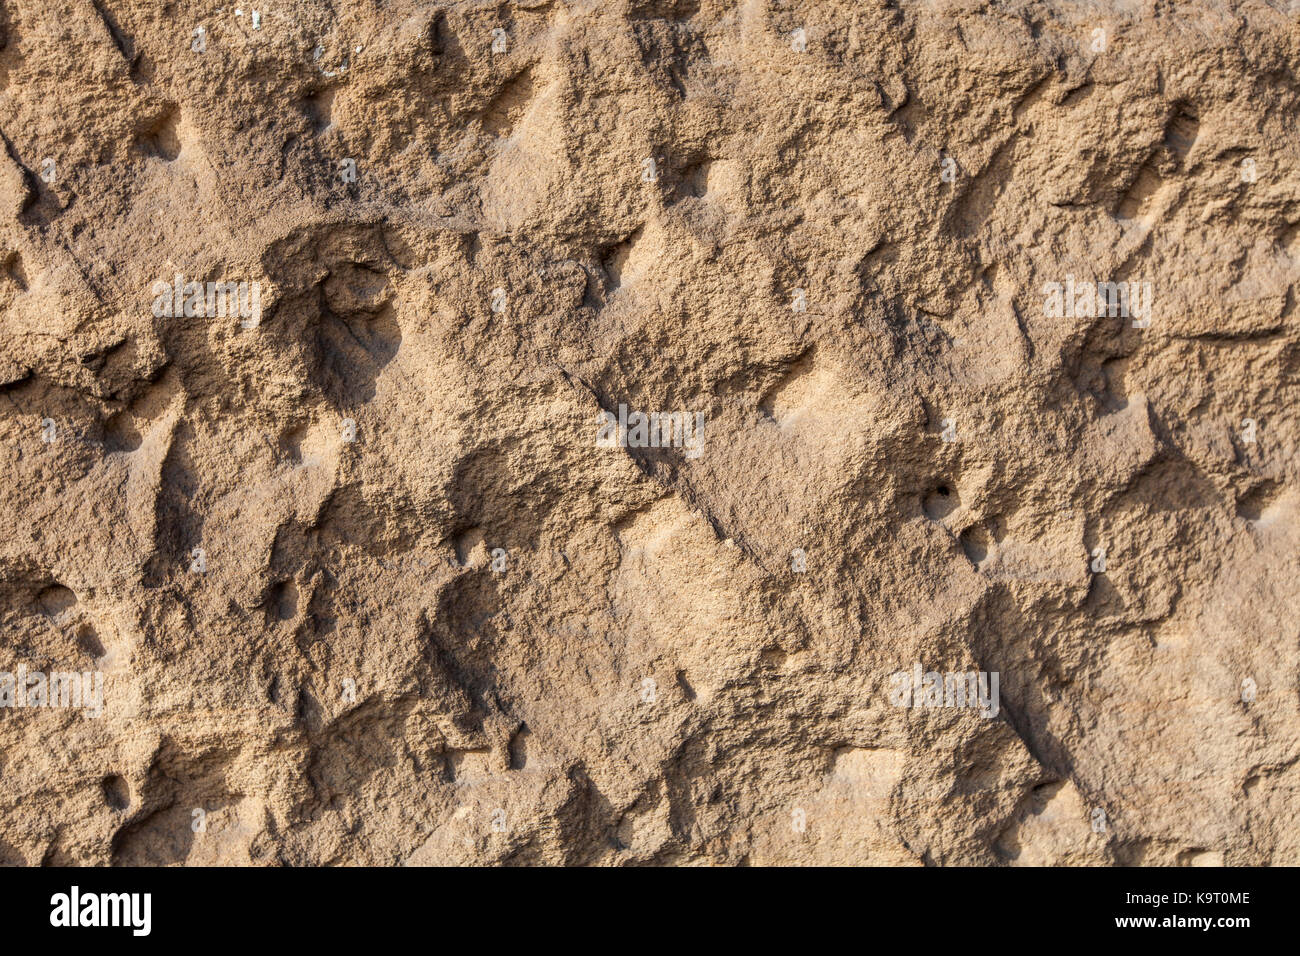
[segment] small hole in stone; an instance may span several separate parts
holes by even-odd
[[[922,503],[923,510],[927,517],[934,521],[938,521],[950,514],[958,508],[960,504],[959,496],[947,484],[941,484],[925,497]]]
[[[293,620],[297,616],[298,600],[298,591],[295,581],[290,579],[276,584],[272,589],[269,602],[271,611],[278,620],[285,621]]]
[[[676,672],[676,679],[687,700],[694,701],[697,697],[697,693],[689,681],[685,671],[680,670]]]
[[[42,590],[37,597],[39,605],[46,615],[55,619],[76,605],[78,601],[73,591],[61,585],[56,584]]]
[[[104,777],[102,781],[102,787],[106,802],[111,808],[119,812],[128,808],[130,804],[130,794],[129,787],[124,778],[115,774]]]
[[[485,535],[482,528],[475,527],[467,530],[457,536],[455,543],[455,550],[458,563],[463,567],[470,566],[481,566],[487,562],[487,551]]]
[[[973,526],[964,531],[960,537],[960,543],[969,560],[978,567],[988,557],[989,537],[986,531],[981,526]]]
[[[531,734],[526,725],[522,725],[509,742],[509,751],[510,769],[515,770],[526,769],[528,761],[528,740]]]
[[[104,442],[106,449],[110,452],[130,452],[139,448],[142,443],[142,437],[136,427],[133,418],[129,413],[124,411],[116,413],[109,418],[105,424],[105,433]]]
[[[179,132],[180,112],[174,104],[169,104],[161,114],[154,119],[152,123],[138,133],[136,139],[137,150],[147,156],[158,158],[168,162],[175,161],[183,147]]]
[[[78,643],[83,650],[93,658],[101,658],[105,656],[106,650],[99,638],[95,629],[90,623],[83,623],[78,630],[77,639]]]
[[[1237,504],[1237,516],[1251,522],[1259,522],[1269,508],[1276,494],[1276,488],[1270,483],[1256,488],[1241,498]]]

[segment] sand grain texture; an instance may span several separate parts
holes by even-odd
[[[0,670],[102,672],[103,716],[72,707],[0,707],[0,862],[12,864],[1300,864],[1300,481],[1298,477],[1300,8],[1284,2],[532,0],[445,3],[280,0],[261,9],[134,0],[0,0],[0,442],[7,477],[0,515]],[[894,705],[891,674],[923,670],[999,674],[999,710]],[[701,416],[696,449],[597,442],[599,415],[622,407]],[[181,282],[258,284],[257,314],[156,314],[158,291]],[[1051,305],[1050,283],[1149,283],[1149,322]]]

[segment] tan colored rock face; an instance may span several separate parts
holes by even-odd
[[[654,0],[229,5],[0,2],[0,427],[8,477],[0,521],[0,863],[1268,864],[1300,862],[1298,349],[1300,9],[1281,0],[1192,4]]]

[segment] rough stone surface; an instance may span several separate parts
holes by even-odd
[[[121,0],[1,0],[0,32],[0,433],[7,477],[0,526],[0,719],[0,862],[27,864],[1271,864],[1300,862],[1298,475],[1300,10],[1282,0],[1004,3],[843,0],[268,1],[239,7]],[[997,712],[954,706],[899,706],[921,672],[998,674]],[[598,441],[602,410],[702,414],[688,442]],[[170,316],[157,300],[179,274],[183,283],[257,283],[260,309],[210,313],[202,295]],[[48,705],[31,673],[102,673],[103,708]],[[1080,305],[1080,288],[1128,282],[1133,315]]]

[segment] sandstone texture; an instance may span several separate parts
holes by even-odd
[[[1300,377],[1300,5],[1282,0],[978,2],[974,0],[233,0],[0,0],[0,446],[6,473],[0,540],[0,863],[105,865],[1254,865],[1300,863]]]

